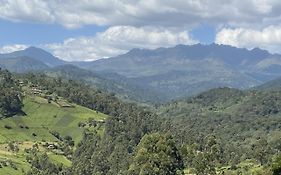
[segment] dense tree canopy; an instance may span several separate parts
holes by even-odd
[[[35,159],[30,159],[33,172],[39,174],[45,172],[60,174],[64,173],[82,175],[120,175],[149,174],[162,175],[182,174],[183,167],[197,174],[217,174],[217,167],[230,165],[234,170],[239,163],[248,159],[256,160],[259,164],[264,165],[269,163],[272,156],[280,150],[279,137],[281,103],[281,92],[260,92],[252,91],[248,92],[227,88],[222,88],[209,91],[192,98],[171,102],[156,109],[157,115],[150,108],[146,108],[133,104],[121,101],[113,94],[101,91],[82,83],[60,78],[51,78],[44,75],[29,74],[18,77],[23,81],[36,86],[43,90],[48,94],[55,94],[69,101],[109,115],[102,127],[102,132],[85,128],[84,136],[71,157],[72,165],[68,170],[49,162],[47,155],[36,154]],[[18,103],[21,107],[20,94],[20,88],[9,72],[2,71],[1,87],[7,88],[4,97],[11,93]],[[18,111],[12,103],[8,103],[10,107],[8,111]],[[278,166],[274,165],[273,171],[278,172]],[[269,140],[267,136],[271,136]]]
[[[98,133],[91,131],[85,131],[84,137],[78,146],[73,156],[73,165],[72,170],[73,174],[82,174],[80,175],[97,174],[111,175],[120,174],[126,174],[135,151],[136,146],[144,135],[150,133],[161,130],[160,122],[155,114],[142,107],[137,106],[136,104],[126,103],[121,101],[112,94],[100,91],[83,83],[78,83],[71,80],[66,80],[59,78],[51,78],[44,75],[27,74],[21,78],[37,86],[51,94],[55,93],[71,102],[90,108],[109,115],[105,123],[104,133]]]
[[[224,145],[221,153],[222,157],[221,164],[236,164],[242,161],[249,159],[257,160],[260,164],[264,165],[268,163],[273,155],[279,152],[280,148],[280,134],[281,120],[280,116],[281,106],[281,91],[244,91],[228,88],[214,89],[191,98],[176,101],[163,105],[157,109],[160,116],[171,121],[171,126],[170,130],[176,137],[177,142],[182,145],[187,144],[190,148],[194,144],[198,146],[197,150],[201,151],[205,144],[204,138],[211,134],[215,135],[219,141],[220,145]]]
[[[145,135],[140,142],[137,149],[137,152],[130,167],[128,174],[133,175],[174,175],[179,174],[177,175],[183,174],[183,161],[181,156],[172,137],[169,135],[162,135],[158,133],[153,133],[155,134]]]

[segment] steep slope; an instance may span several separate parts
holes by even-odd
[[[0,54],[0,60],[3,58],[7,58],[24,57],[28,57],[33,58],[33,59],[41,62],[47,65],[48,66],[52,67],[64,64],[64,61],[59,59],[60,58],[55,57],[51,54],[42,49],[34,47],[30,47],[24,50],[18,51],[17,51],[10,53],[4,54]]]
[[[43,146],[43,142],[59,144],[61,141],[52,133],[57,132],[63,138],[67,136],[72,138],[75,144],[79,143],[82,139],[85,128],[79,126],[79,122],[86,122],[90,119],[97,121],[102,121],[108,116],[78,105],[72,104],[75,106],[71,108],[64,108],[60,107],[54,102],[48,104],[47,100],[39,97],[26,97],[24,100],[24,104],[23,111],[27,114],[23,116],[19,115],[11,118],[2,119],[0,125],[0,161],[5,162],[10,161],[11,163],[4,167],[0,168],[0,174],[23,174],[22,170],[27,171],[30,169],[30,165],[26,160],[26,156],[29,154],[25,150],[31,149],[35,143],[39,144],[40,150],[42,153],[47,152],[52,161],[60,164],[61,163],[65,166],[71,166],[71,161],[62,154],[55,153],[55,150],[47,149]],[[19,151],[15,152],[9,150],[8,143],[14,143],[18,145]]]
[[[21,57],[2,58],[0,58],[0,67],[6,69],[7,69],[12,72],[21,73],[35,71],[40,71],[48,69],[48,66],[42,62],[30,57],[25,56],[21,56]]]
[[[1,121],[0,126],[0,174],[26,174],[32,164],[30,158],[40,155],[48,154],[50,161],[57,164],[62,164],[63,168],[71,166],[71,160],[72,153],[75,148],[82,139],[85,131],[98,132],[103,132],[105,120],[108,116],[100,112],[70,102],[66,99],[60,96],[55,91],[54,85],[58,86],[57,82],[51,85],[47,77],[38,76],[42,82],[37,81],[33,82],[27,78],[33,74],[24,75],[20,78],[6,71],[2,71],[0,83],[3,91],[0,94]],[[66,86],[67,85],[73,89],[84,85],[74,84],[69,85],[67,80],[62,80],[65,84],[59,89],[59,93],[63,91],[66,96],[70,93]],[[16,97],[24,104],[20,106],[20,111],[13,112],[16,105],[16,100],[12,98],[12,90],[18,89],[19,92],[15,92]],[[4,109],[10,111],[10,115],[1,116],[3,111],[2,105],[7,106],[7,102],[12,104]],[[106,94],[99,92],[100,99]],[[77,94],[75,99],[79,98]],[[43,82],[46,83],[43,87]],[[8,90],[3,88],[4,87],[8,88]],[[95,91],[94,88],[91,92]],[[35,78],[30,79],[35,80]]]
[[[78,124],[80,122],[86,121],[90,118],[97,120],[104,120],[107,116],[101,113],[96,113],[96,111],[74,104],[73,103],[73,107],[65,108],[58,106],[55,102],[49,103],[46,99],[36,96],[25,97],[23,104],[25,105],[22,110],[26,114],[23,116],[19,115],[17,116],[1,120],[0,129],[1,127],[0,143],[6,143],[10,141],[41,141],[42,139],[50,141],[57,141],[57,138],[52,135],[49,131],[56,131],[62,134],[62,136],[71,136],[74,140],[77,144],[82,138],[82,134],[84,129],[79,127]],[[11,126],[11,129],[5,129],[5,125]],[[21,128],[21,126],[28,127],[28,129]],[[37,134],[33,137],[32,133]]]
[[[69,103],[75,103],[98,111],[109,115],[105,121],[100,123],[91,120],[87,120],[79,123],[76,129],[83,127],[85,132],[82,142],[77,145],[76,149],[71,149],[76,152],[74,153],[65,148],[62,154],[70,156],[73,164],[70,172],[64,174],[89,174],[100,174],[93,170],[100,165],[96,164],[89,169],[88,161],[93,162],[100,158],[108,162],[107,164],[101,163],[103,165],[110,165],[110,171],[115,172],[126,170],[131,159],[132,153],[142,136],[158,128],[156,116],[152,113],[134,104],[126,103],[119,100],[114,95],[103,92],[82,83],[75,82],[75,81],[56,78],[52,78],[38,74],[28,74],[25,76],[20,76],[23,80],[31,89],[25,93],[32,95],[38,93],[41,98],[35,98],[35,105],[30,107],[30,111],[35,110],[39,107],[47,107],[44,105],[49,105],[55,103],[61,104],[58,97],[61,97]],[[58,115],[61,115],[63,119],[59,120],[59,124],[68,125],[70,122],[70,127],[75,127],[65,131],[69,134],[75,132],[76,119],[73,124],[73,118],[76,114],[75,111],[69,111],[70,113],[65,116],[63,110],[59,110]],[[32,171],[38,170],[45,173],[47,168],[53,172],[55,168],[48,166],[44,166],[45,162],[40,162],[38,167],[37,155],[33,156],[28,160],[35,158]],[[55,109],[48,108],[46,114],[42,115],[43,119],[52,114],[55,122],[58,117],[53,113]],[[45,122],[48,128],[52,128],[53,124],[51,119]],[[62,140],[68,143],[69,137],[65,136]],[[114,166],[116,161],[121,162],[119,167]],[[109,169],[103,169],[104,174],[108,174]],[[116,154],[120,155],[124,160],[120,161],[119,156],[115,157]],[[53,136],[58,136],[57,132],[51,132]],[[82,116],[82,114],[77,113],[77,116]],[[60,167],[58,171],[63,171]],[[51,103],[48,102],[51,97]],[[41,100],[44,100],[43,105]],[[60,133],[64,133],[62,130]],[[77,138],[73,136],[71,138]],[[99,148],[96,147],[98,144]]]

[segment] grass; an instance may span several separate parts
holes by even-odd
[[[28,96],[23,101],[24,105],[23,110],[27,115],[17,116],[0,120],[0,161],[12,161],[18,169],[16,170],[9,166],[7,166],[0,168],[0,174],[7,175],[11,174],[12,175],[24,174],[23,169],[25,172],[30,168],[30,164],[26,162],[24,149],[33,145],[33,143],[43,141],[50,141],[48,142],[59,141],[49,131],[57,131],[62,137],[67,136],[71,136],[77,145],[82,138],[83,134],[83,128],[78,127],[78,123],[82,121],[86,121],[90,118],[101,121],[106,119],[106,115],[72,103],[73,107],[65,108],[61,108],[55,103],[48,103],[46,99],[36,96],[32,97]],[[55,163],[61,163],[65,166],[71,166],[71,162],[62,155],[56,155],[48,151],[49,159]],[[7,143],[12,141],[19,143],[20,151],[17,153],[13,153],[7,150]],[[10,126],[12,129],[8,129],[4,126]]]
[[[83,129],[78,127],[78,123],[81,121],[85,121],[91,118],[98,120],[104,120],[106,117],[106,115],[102,114],[81,106],[76,105],[72,108],[60,108],[54,103],[49,104],[45,99],[39,97],[33,98],[24,98],[24,106],[23,111],[27,114],[24,116],[17,116],[10,118],[4,119],[0,121],[0,143],[6,143],[10,141],[28,141],[26,140],[37,141],[45,140],[52,141],[58,140],[48,132],[51,131],[55,131],[59,132],[63,136],[71,136],[76,143],[81,140]],[[11,126],[13,129],[6,129],[5,126]],[[36,136],[31,135],[35,132]],[[28,126],[28,129],[24,128]]]
[[[220,168],[219,171],[219,173],[221,173],[223,172],[230,175],[243,174],[259,175],[266,174],[270,174],[270,171],[268,167],[264,166],[262,166],[254,160],[246,160],[236,165],[232,170],[230,166]]]
[[[16,170],[11,167],[7,166],[9,167],[4,167],[0,169],[0,173],[4,175],[20,175],[25,174],[26,171],[22,171],[20,168],[20,170]]]
[[[71,161],[64,157],[64,156],[52,154],[49,154],[48,156],[51,161],[57,164],[61,164],[60,163],[67,167],[70,167],[71,165]]]
[[[6,154],[4,150],[1,150],[0,155],[0,161],[6,162],[9,161],[13,162],[17,168],[17,169],[12,168],[10,165],[4,166],[3,165],[1,169],[0,167],[0,174],[11,175],[20,175],[25,173],[23,172],[27,172],[30,168],[30,164],[26,161],[24,152],[22,151],[21,151],[18,153],[17,154],[6,151]]]
[[[231,166],[217,167],[216,168],[217,174],[235,175],[239,174],[248,175],[261,175],[270,174],[270,172],[269,168],[265,166],[261,166],[259,163],[254,160],[246,160],[236,165],[235,168],[231,168]],[[184,172],[185,175],[196,175],[194,172],[196,171],[192,169],[185,169]]]

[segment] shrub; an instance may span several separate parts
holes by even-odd
[[[8,125],[4,125],[5,128],[8,129],[12,129],[12,127]]]

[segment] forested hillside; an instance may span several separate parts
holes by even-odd
[[[55,93],[74,103],[102,112],[109,115],[106,121],[104,131],[103,133],[92,131],[85,132],[83,139],[79,144],[73,156],[73,164],[72,168],[64,171],[75,174],[115,174],[125,174],[127,171],[134,154],[135,149],[142,137],[146,134],[160,130],[159,122],[154,114],[134,104],[124,103],[111,94],[104,93],[77,82],[51,78],[44,75],[27,74],[21,78],[23,78],[33,83],[39,85],[50,92]],[[36,170],[43,171],[40,167],[35,167]]]
[[[68,64],[45,70],[44,73],[49,76],[55,78],[62,77],[68,79],[86,83],[98,89],[105,91],[111,92],[115,94],[120,98],[127,101],[136,101],[146,103],[150,103],[160,101],[161,98],[155,90],[154,92],[144,88],[140,87],[136,84],[125,77],[121,76],[117,74],[108,74],[105,79],[105,74],[87,70]],[[154,99],[149,101],[148,99]]]
[[[165,168],[171,168],[173,173],[166,174],[182,173],[183,167],[186,173],[205,174],[219,174],[224,172],[235,174],[239,172],[243,174],[252,173],[270,174],[272,162],[280,149],[280,133],[279,129],[281,105],[281,92],[242,91],[228,88],[221,88],[208,91],[195,97],[173,102],[156,108],[158,115],[144,108],[122,102],[112,95],[98,96],[95,91],[89,87],[71,81],[71,88],[66,88],[70,95],[64,95],[63,90],[68,84],[63,84],[59,88],[59,83],[50,83],[50,81],[59,81],[42,75],[30,78],[43,85],[46,80],[51,87],[59,94],[82,105],[96,109],[109,115],[106,121],[104,132],[86,132],[82,141],[78,146],[73,156],[71,168],[63,171],[76,174],[117,174],[133,174],[158,172],[162,175]],[[168,160],[160,153],[162,158],[158,159],[153,158],[158,154],[158,149],[150,150],[150,146],[164,144],[160,149],[170,149],[175,151],[174,158]],[[70,96],[75,96],[75,92],[79,92],[79,102]],[[90,106],[95,98],[98,105]],[[168,166],[164,160],[172,162]],[[164,169],[153,169],[160,166]],[[161,135],[153,135],[154,131]],[[157,138],[161,140],[158,144]]]
[[[0,114],[0,118],[7,117],[8,117],[17,113],[21,112],[22,105],[21,98],[21,91],[17,80],[15,80],[12,76],[12,74],[7,71],[3,70],[0,69]]]
[[[280,150],[280,133],[281,91],[244,91],[228,88],[220,88],[211,90],[194,97],[171,102],[164,105],[152,107],[140,107],[136,104],[123,102],[111,93],[103,92],[83,83],[61,78],[52,78],[42,74],[35,74],[13,75],[6,71],[1,71],[2,81],[2,86],[8,89],[1,94],[1,104],[10,101],[5,98],[4,92],[14,98],[17,103],[8,103],[11,107],[7,108],[3,116],[8,117],[0,121],[1,134],[0,154],[6,158],[0,160],[1,172],[17,174],[32,174],[52,175],[59,174],[88,175],[92,174],[109,175],[122,174],[126,175],[149,174],[169,175],[180,174],[267,174],[275,173],[280,171],[280,164],[278,154]]]
[[[159,115],[166,119],[169,119],[172,124],[171,129],[180,144],[186,144],[185,148],[188,155],[195,150],[204,152],[205,139],[213,138],[215,140],[217,152],[219,157],[216,166],[229,165],[233,165],[232,169],[237,169],[238,164],[244,161],[251,160],[256,160],[258,164],[265,165],[271,162],[273,156],[279,153],[280,149],[280,138],[281,134],[280,130],[281,126],[280,124],[281,120],[280,116],[281,112],[281,91],[254,91],[244,92],[239,90],[227,88],[220,88],[208,91],[195,97],[177,101],[167,104],[157,108]],[[186,166],[191,167],[196,166],[196,161],[187,156]]]

